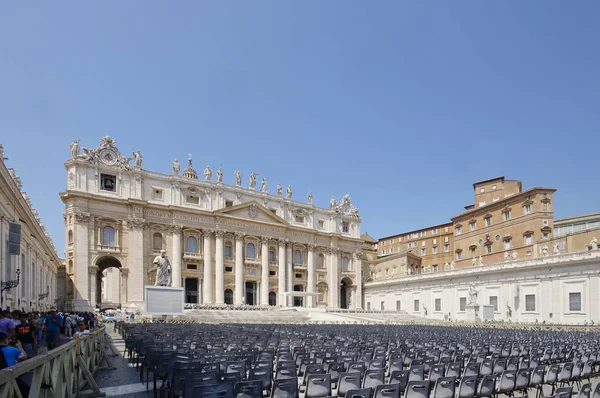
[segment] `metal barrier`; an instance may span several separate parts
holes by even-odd
[[[106,345],[110,342],[105,332],[105,327],[101,326],[98,330],[82,336],[49,352],[16,364],[0,371],[0,397],[14,398],[22,398],[17,379],[33,370],[33,375],[30,387],[29,397],[59,397],[63,398],[90,397],[98,397],[106,395],[99,390],[92,374],[98,370],[115,369],[106,354]],[[82,389],[87,383],[91,393],[81,394]]]

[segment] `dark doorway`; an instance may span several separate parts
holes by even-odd
[[[246,304],[249,305],[256,305],[255,296],[256,298],[256,287],[255,289],[256,283],[254,282],[247,282],[245,283],[246,291]]]
[[[269,292],[269,296],[268,298],[270,307],[271,306],[276,306],[276,293],[274,292]]]
[[[349,308],[348,304],[348,300],[349,286],[350,285],[346,280],[342,280],[341,284],[340,293],[340,308],[345,309]]]
[[[197,304],[198,302],[198,279],[196,278],[187,278],[185,281],[185,298],[186,296],[185,302],[188,303]]]
[[[302,297],[294,297],[293,300],[294,304],[293,305],[297,307],[302,307],[304,298]],[[294,285],[293,291],[300,292],[304,291],[303,286],[301,285]]]
[[[226,289],[224,292],[224,298],[225,304],[233,305],[233,291],[230,289]]]

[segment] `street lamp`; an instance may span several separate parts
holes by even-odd
[[[20,279],[20,269],[16,270],[17,279],[4,282],[0,283],[1,287],[0,298],[0,307],[3,307],[4,291],[8,291],[12,289],[13,287],[17,287],[19,285]]]

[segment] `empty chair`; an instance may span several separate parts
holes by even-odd
[[[331,395],[331,379],[330,374],[310,374],[307,379],[306,384],[305,398],[316,398],[327,397]]]
[[[363,388],[371,388],[373,391],[379,385],[384,384],[384,371],[385,370],[381,369],[371,370],[367,370],[363,378]]]
[[[226,383],[231,383],[235,385],[236,383],[240,382],[242,378],[239,372],[232,372],[223,374],[221,381],[221,382]]]
[[[275,379],[273,383],[273,388],[271,394],[271,398],[298,398],[299,396],[298,384],[297,379],[287,378],[283,379]]]
[[[476,394],[478,398],[488,397],[492,397],[495,393],[495,377],[491,375],[485,375],[482,379],[479,385],[478,390]]]
[[[357,390],[361,389],[361,380],[362,380],[360,372],[345,372],[340,375],[339,380],[337,395],[339,397],[344,397],[348,390]]]
[[[365,388],[361,389],[356,389],[348,390],[345,395],[345,398],[370,398],[372,390],[371,388]]]
[[[412,364],[409,370],[409,374],[408,381],[420,381],[424,379],[424,366],[422,365],[416,365],[412,366]]]
[[[526,395],[527,395],[527,391],[530,385],[531,379],[532,369],[524,368],[525,369],[516,370],[516,378],[515,382],[514,391],[519,391]]]
[[[347,372],[359,372],[361,373],[361,377],[364,375],[366,368],[364,363],[362,362],[352,362],[348,364]]]
[[[394,384],[381,384],[376,387],[375,392],[373,398],[400,398],[400,386],[399,382]],[[585,397],[588,398],[590,397]]]
[[[453,362],[455,363],[450,363],[447,365],[445,377],[454,377],[457,379],[459,379],[461,375],[462,369],[461,363],[459,363]]]
[[[479,376],[479,371],[481,366],[479,363],[475,362],[474,363],[470,363],[466,364],[464,374],[464,376]]]
[[[485,359],[481,364],[480,371],[479,369],[479,374],[480,376],[484,376],[493,374],[494,366],[494,360],[490,359]]]
[[[435,383],[439,378],[441,378],[445,377],[446,370],[444,365],[436,364],[438,365],[433,365],[430,367],[429,376],[428,378],[431,383]]]
[[[499,381],[498,385],[496,387],[496,394],[503,394],[511,396],[515,388],[516,382],[516,371],[512,370],[507,370],[502,372]]]
[[[276,373],[275,379],[297,379],[297,374],[295,366],[285,366],[287,367],[282,367],[277,370]]]
[[[545,372],[545,366],[541,365],[533,369],[532,374],[531,372],[530,379],[529,388],[534,388],[538,391],[536,396],[539,396],[543,395],[543,390],[542,390],[544,382]]]
[[[400,387],[401,392],[404,392],[406,387],[408,383],[409,370],[398,370],[400,371],[395,371],[390,375],[389,384],[391,384],[398,383]]]
[[[406,388],[406,392],[405,393],[404,398],[429,398],[430,382],[427,380],[414,380],[409,382]]]
[[[557,398],[571,398],[572,394],[572,387],[562,387],[555,390],[554,397]]]
[[[197,397],[208,398],[233,398],[233,385],[230,383],[221,384],[202,386],[192,386],[189,390],[186,384],[186,388],[184,397],[187,398]]]
[[[256,369],[250,369],[248,379],[248,381],[260,381],[262,385],[262,389],[271,390],[271,380],[272,372],[268,369],[254,368]]]
[[[394,359],[394,360],[390,362],[387,374],[388,376],[391,375],[392,372],[398,370],[403,370],[403,360],[401,359]]]
[[[263,394],[263,388],[262,381],[258,380],[249,381],[239,382],[234,385],[234,396],[237,398],[262,398]]]
[[[557,381],[559,370],[559,365],[557,364],[552,364],[547,368],[546,373],[544,377],[544,381],[543,385],[550,385],[552,388],[552,393],[550,394],[554,394],[554,392]]]
[[[475,396],[477,391],[477,378],[476,374],[471,376],[463,376],[461,380],[459,385],[457,398],[471,398]]]
[[[562,386],[566,384],[568,385],[571,379],[575,363],[571,362],[567,362],[562,365],[558,374],[557,378],[557,382]]]
[[[433,398],[454,398],[455,392],[455,386],[456,382],[454,377],[438,377],[433,390]]]
[[[591,383],[587,383],[582,385],[576,395],[576,398],[591,398]]]

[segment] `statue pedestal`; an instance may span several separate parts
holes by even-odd
[[[154,286],[145,286],[145,300],[144,313],[147,315],[184,315],[184,288],[180,287]]]
[[[480,305],[478,304],[469,304],[465,307],[466,311],[465,322],[476,323],[477,323],[481,322],[480,313]]]

